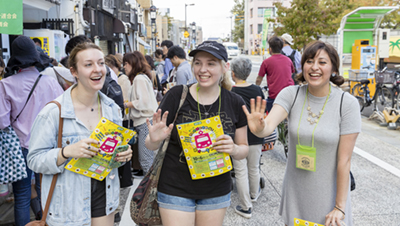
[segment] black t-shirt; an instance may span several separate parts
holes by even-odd
[[[193,199],[198,199],[211,198],[226,195],[231,191],[232,181],[230,172],[220,175],[214,177],[196,180],[192,180],[186,161],[182,152],[182,149],[176,127],[177,124],[190,122],[199,120],[198,102],[188,92],[186,99],[179,112],[172,131],[170,140],[162,168],[158,186],[159,191],[166,194]],[[240,128],[247,125],[247,120],[241,106],[245,104],[242,98],[238,95],[221,88],[221,104],[220,115],[223,126],[224,133],[230,135],[233,139],[235,134],[236,128]],[[167,125],[172,123],[178,108],[183,88],[183,85],[175,86],[166,93],[159,107],[163,112],[168,111]],[[202,119],[206,118],[204,113],[206,108],[210,114],[209,118],[218,115],[219,102],[219,98],[211,105],[200,106],[200,110]]]
[[[254,98],[255,100],[257,96],[261,96],[263,100],[265,97],[260,87],[252,84],[252,85],[245,87],[232,87],[232,92],[236,93],[242,97],[245,102],[248,109],[250,109],[250,99]],[[247,132],[248,137],[248,141],[249,145],[263,144],[264,143],[264,139],[258,137],[251,133],[251,132],[248,127],[248,134]]]

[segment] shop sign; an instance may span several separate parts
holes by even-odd
[[[21,35],[23,34],[23,0],[14,0],[10,1],[6,0],[0,0],[0,33],[4,34]]]
[[[111,14],[115,13],[114,12],[115,5],[115,1],[113,0],[103,0],[102,3],[103,3],[102,7],[103,5],[103,10],[104,10],[110,13]]]
[[[49,38],[47,37],[29,37],[32,39],[36,38],[40,40],[42,44],[42,47],[41,47],[44,52],[47,56],[50,56]]]

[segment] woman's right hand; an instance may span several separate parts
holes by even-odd
[[[256,135],[260,135],[264,129],[265,127],[265,123],[264,118],[266,106],[266,100],[261,100],[261,96],[258,96],[257,99],[256,104],[254,99],[250,99],[250,109],[251,113],[250,114],[245,105],[242,106],[243,110],[246,115],[248,123],[248,126],[251,132]]]
[[[173,128],[173,123],[171,123],[168,127],[166,124],[167,117],[168,115],[168,111],[167,111],[161,116],[161,109],[157,109],[159,110],[153,115],[153,124],[152,126],[148,118],[146,121],[149,132],[149,138],[151,143],[158,143],[164,140],[170,135]]]
[[[85,138],[87,139],[83,139],[76,143],[71,145],[66,146],[64,149],[64,155],[65,157],[78,158],[91,158],[95,156],[99,150],[99,149],[92,146],[91,144],[98,145],[100,144],[100,142],[94,139],[90,138]]]

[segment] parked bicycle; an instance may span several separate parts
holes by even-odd
[[[355,85],[352,89],[352,93],[357,99],[360,105],[360,111],[362,112],[365,107],[369,107],[373,104],[373,111],[379,111],[378,107],[378,103],[385,107],[394,107],[394,96],[391,87],[387,87],[386,84],[393,84],[395,77],[395,71],[390,71],[385,67],[383,70],[374,72],[375,80],[376,84],[376,88],[374,96],[371,99],[368,84],[370,84],[370,80],[366,79],[361,79],[358,84]]]

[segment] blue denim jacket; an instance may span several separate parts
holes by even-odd
[[[63,169],[64,167],[72,158],[68,159],[64,164],[57,166],[57,159],[60,148],[57,148],[57,141],[59,121],[59,112],[58,107],[54,104],[47,104],[40,112],[35,120],[31,130],[31,137],[29,149],[29,153],[27,159],[29,168],[36,172],[43,174],[41,190],[42,198],[42,206],[45,206],[51,183],[54,174],[60,173],[56,185],[51,202],[47,219],[48,224],[54,226],[66,226],[91,225],[91,178]],[[90,132],[78,118],[76,118],[71,97],[71,90],[74,86],[63,92],[65,93],[56,99],[61,105],[61,116],[64,120],[62,140],[62,146],[64,147],[75,143],[90,136]],[[119,194],[120,186],[117,168],[113,169],[106,178],[106,213],[107,215],[113,212],[117,209],[119,202]],[[119,125],[122,125],[122,116],[119,108],[117,104],[99,91],[103,117],[108,119]]]

